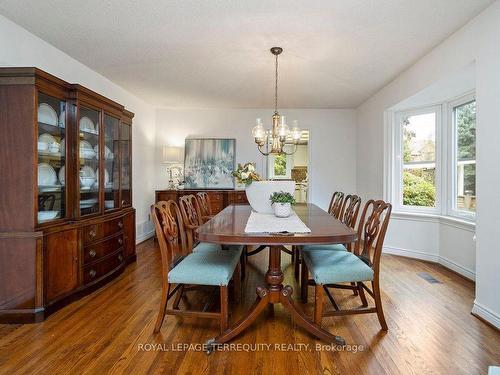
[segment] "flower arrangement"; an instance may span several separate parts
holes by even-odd
[[[295,205],[296,201],[292,194],[291,194],[287,192],[279,191],[281,192],[274,192],[270,197],[270,199],[272,204],[277,203],[284,204],[288,203],[291,205]]]
[[[236,179],[238,183],[242,183],[248,185],[249,185],[254,181],[261,181],[261,178],[259,174],[255,172],[255,167],[253,163],[247,163],[243,165],[239,164],[238,165],[237,169],[232,172],[232,174]]]

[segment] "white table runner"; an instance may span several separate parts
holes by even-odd
[[[263,214],[252,211],[248,219],[245,229],[245,233],[276,233],[280,232],[297,233],[310,233],[311,231],[294,212],[287,218],[279,218],[272,214]]]

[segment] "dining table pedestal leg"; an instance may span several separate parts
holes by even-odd
[[[345,345],[344,339],[339,336],[333,335],[320,327],[305,315],[301,308],[296,305],[292,298],[293,289],[290,285],[284,286],[283,284],[284,276],[281,267],[281,251],[282,245],[270,246],[269,257],[269,266],[265,276],[266,287],[256,287],[257,298],[247,314],[234,325],[218,336],[207,341],[206,345],[208,353],[216,349],[217,345],[222,344],[230,340],[249,327],[266,307],[270,304],[282,304],[286,310],[290,311],[295,322],[314,336],[324,341],[338,345]]]

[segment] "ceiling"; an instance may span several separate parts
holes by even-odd
[[[277,44],[285,49],[280,58],[280,108],[327,108],[356,107],[418,59],[490,4],[493,0],[312,0],[305,1],[255,0],[222,0],[218,1],[188,0],[90,0],[82,1],[38,0],[0,0],[0,13],[155,106],[180,107],[268,108],[273,106],[274,60],[268,49]]]

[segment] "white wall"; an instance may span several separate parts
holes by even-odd
[[[500,254],[496,239],[500,221],[498,210],[500,204],[498,162],[500,155],[500,128],[499,124],[500,112],[499,100],[500,96],[500,53],[498,46],[500,35],[500,2],[497,1],[404,72],[357,109],[357,191],[362,196],[383,197],[384,147],[384,111],[442,78],[469,65],[472,61],[476,61],[477,129],[477,185],[478,205],[477,209],[476,283],[476,298],[473,311],[500,328],[500,300],[497,293],[493,293],[500,283]],[[439,254],[446,258],[462,252],[464,243],[459,243],[461,236],[465,236],[467,251],[472,245],[472,233],[450,233],[448,229],[440,227],[438,236]],[[420,224],[416,224],[408,228],[404,228],[393,222],[390,227],[392,232],[412,233],[420,237],[426,236],[427,230],[421,229]],[[470,262],[470,252],[462,259],[454,257],[456,262]],[[428,250],[435,253],[435,249],[429,245]],[[393,243],[397,243],[398,238],[392,236]]]
[[[311,193],[311,201],[326,209],[332,193],[335,189],[350,192],[355,191],[356,183],[355,167],[356,163],[356,128],[354,111],[347,109],[284,109],[280,111],[290,120],[299,120],[299,126],[310,131]],[[236,163],[256,162],[258,169],[261,173],[265,170],[265,161],[258,151],[252,137],[251,132],[256,118],[261,117],[269,127],[273,110],[267,109],[158,109],[156,115],[156,154],[157,158],[156,169],[156,188],[166,188],[168,181],[165,168],[161,163],[162,145],[174,145],[183,146],[185,137],[221,137],[236,138]]]
[[[144,168],[144,165],[152,165],[154,161],[154,150],[155,114],[153,108],[133,95],[41,39],[0,15],[0,66],[16,66],[37,67],[68,82],[81,84],[123,105],[129,110],[135,113],[135,117],[133,121],[133,204],[137,211],[137,235],[139,240],[144,236],[143,231],[149,231],[148,216],[149,206],[154,199],[154,173],[153,168]]]

